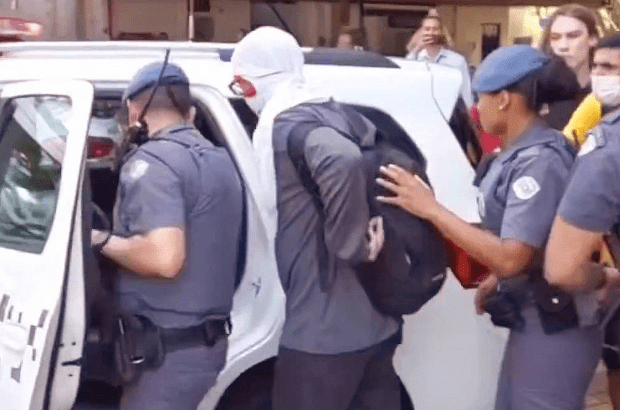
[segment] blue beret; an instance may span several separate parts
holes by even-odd
[[[142,67],[134,76],[127,88],[125,94],[127,98],[131,99],[156,85],[163,67],[163,62],[155,62]],[[169,85],[189,85],[189,80],[185,73],[179,66],[169,63],[165,68],[160,85],[166,86]]]
[[[529,76],[539,73],[546,65],[550,60],[544,53],[529,46],[523,45],[515,45],[513,46],[499,48],[488,55],[481,64],[474,76],[472,87],[475,92],[480,93],[490,93],[503,90]]]

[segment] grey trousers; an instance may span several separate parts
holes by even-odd
[[[399,379],[393,367],[392,360],[397,343],[393,338],[363,351],[331,355],[312,354],[281,347],[275,367],[275,375],[273,395],[273,410],[401,410]]]
[[[210,348],[205,346],[175,351],[167,355],[163,364],[160,368],[144,372],[136,383],[123,388],[123,395],[121,399],[120,410],[195,410],[207,392],[215,383],[218,374],[225,365],[227,348],[227,340],[223,339]]]
[[[524,331],[511,331],[504,356],[499,382],[495,410],[583,410],[586,393],[601,356],[602,346],[602,330],[598,327],[569,329],[552,335],[546,335],[543,331],[536,307],[526,306],[522,311],[526,323]]]

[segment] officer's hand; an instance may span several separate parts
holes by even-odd
[[[392,164],[387,167],[381,167],[380,172],[388,178],[378,178],[376,182],[390,191],[395,195],[392,197],[378,196],[376,200],[385,203],[398,206],[410,213],[424,219],[429,219],[431,215],[438,210],[439,205],[435,198],[433,193],[429,187],[418,175],[414,175],[395,165]]]
[[[100,248],[109,238],[110,234],[109,232],[93,229],[91,232],[91,246],[94,248]]]
[[[497,287],[498,281],[496,275],[490,275],[479,285],[476,292],[474,301],[475,305],[476,313],[480,315],[484,314],[486,310],[485,307],[486,298],[497,291]]]
[[[368,233],[368,250],[367,261],[374,262],[377,258],[383,246],[385,238],[384,236],[383,221],[382,216],[376,216],[371,218],[369,222]]]
[[[596,295],[599,302],[602,307],[606,308],[610,307],[611,303],[620,290],[620,273],[617,268],[605,267],[603,271],[605,275],[605,283],[603,287],[596,291]]]

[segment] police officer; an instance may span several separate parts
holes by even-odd
[[[144,139],[136,141],[140,145],[124,157],[121,170],[115,214],[115,230],[113,236],[94,230],[92,241],[104,255],[122,267],[119,282],[119,304],[124,317],[130,317],[122,325],[142,324],[146,332],[136,339],[137,348],[148,360],[130,360],[129,364],[144,365],[141,375],[124,389],[121,405],[122,410],[194,410],[215,381],[225,362],[229,329],[228,320],[233,296],[242,217],[242,188],[233,163],[225,149],[216,147],[194,128],[188,79],[181,68],[172,64],[152,63],[139,70],[126,89],[125,98],[129,124],[141,123]],[[152,349],[165,351],[163,363],[147,364]],[[132,328],[123,328],[122,335],[132,334]],[[149,339],[150,335],[160,332],[159,339]]]
[[[573,159],[573,153],[561,134],[547,126],[537,113],[542,99],[537,99],[537,78],[549,61],[542,53],[528,46],[512,46],[494,51],[482,63],[474,79],[474,87],[479,96],[480,119],[484,130],[500,138],[503,150],[485,170],[480,169],[476,182],[479,188],[479,211],[484,229],[469,224],[443,207],[419,179],[394,166],[384,168],[384,177],[377,181],[393,192],[395,196],[379,198],[383,202],[396,205],[433,223],[441,233],[490,269],[492,274],[477,290],[476,305],[478,313],[489,311],[494,323],[511,329],[498,384],[496,410],[582,409],[584,397],[600,353],[600,335],[596,328],[582,328],[570,323],[543,322],[549,316],[543,313],[535,296],[542,277],[542,255],[556,210],[563,193]],[[564,295],[549,292],[565,301]],[[556,324],[553,334],[546,333]]]
[[[603,294],[608,293],[619,285],[618,271],[590,262],[593,254],[599,250],[604,236],[609,232],[617,236],[620,219],[620,35],[616,34],[601,40],[594,55],[592,75],[593,96],[602,104],[605,115],[596,127],[590,131],[577,157],[572,176],[560,205],[552,229],[546,254],[546,276],[551,283],[574,293],[584,294],[596,289],[603,289]],[[620,378],[620,358],[615,350],[606,348],[604,352],[604,358],[609,371],[610,385],[618,385]],[[605,331],[605,346],[620,346],[620,313],[615,313]],[[615,407],[620,407],[620,400],[616,391],[611,394]]]

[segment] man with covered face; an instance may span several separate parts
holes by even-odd
[[[234,79],[231,87],[260,117],[253,139],[265,195],[264,200],[271,215],[272,224],[267,228],[275,247],[280,278],[287,297],[286,315],[275,372],[273,404],[275,410],[291,410],[401,409],[399,383],[392,364],[393,353],[399,340],[399,325],[393,318],[382,315],[374,308],[357,278],[352,265],[376,259],[383,243],[381,220],[369,217],[360,146],[373,145],[376,128],[362,115],[347,118],[337,103],[309,87],[303,79],[303,52],[292,36],[276,28],[266,27],[253,31],[239,43],[232,57]],[[288,143],[292,130],[311,117],[327,125],[310,130],[305,138],[304,157],[320,196],[321,210],[304,185],[289,154]],[[357,143],[343,137],[345,132],[358,138]]]

